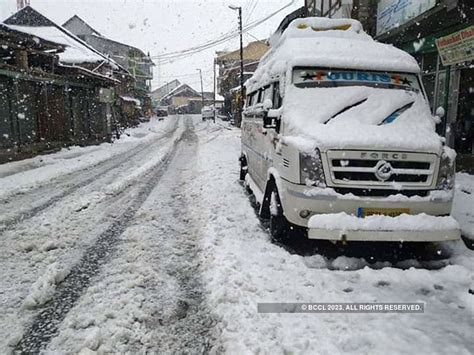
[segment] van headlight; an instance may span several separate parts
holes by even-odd
[[[300,153],[300,179],[301,183],[310,186],[326,187],[325,178],[322,163],[320,151],[316,149],[313,154]]]
[[[440,159],[440,165],[439,169],[437,182],[436,189],[441,190],[450,190],[454,188],[455,176],[455,160],[450,157],[444,150]]]

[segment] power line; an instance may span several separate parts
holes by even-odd
[[[153,56],[151,58],[160,59],[160,64],[165,64],[171,62],[175,60],[184,58],[207,49],[208,49],[225,42],[239,35],[239,31],[233,31],[215,40],[206,42],[203,44],[183,50],[168,53],[157,56]],[[261,24],[293,4],[296,0],[292,0],[291,2],[274,12],[264,17],[249,24],[243,28],[243,33],[247,32]]]
[[[258,4],[258,3],[256,0],[253,5],[253,7],[249,8],[248,14],[246,18],[246,21],[250,21],[250,20],[252,17],[253,13],[255,10]]]

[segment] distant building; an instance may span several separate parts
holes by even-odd
[[[171,112],[184,113],[193,113],[195,114],[200,113],[203,105],[203,96],[204,98],[204,106],[211,106],[214,102],[214,92],[204,92],[203,95],[199,92],[195,90],[187,84],[182,84],[174,89],[169,92],[169,93],[162,97],[159,103],[162,106],[168,106]],[[219,104],[219,100],[217,100],[216,104]]]
[[[130,72],[136,81],[136,88],[145,94],[151,92],[151,81],[153,78],[153,66],[155,65],[148,54],[137,48],[105,37],[76,15],[65,22],[62,26],[80,38],[100,52],[109,56]]]
[[[181,85],[180,81],[176,79],[173,80],[167,83],[152,91],[150,95],[153,102],[155,106],[158,105],[161,99],[170,92]]]
[[[224,110],[228,114],[235,112],[238,106],[237,101],[240,96],[240,49],[229,52],[216,52],[217,56],[215,60],[219,68],[219,75],[217,80],[218,94],[224,98]],[[265,42],[261,41],[253,41],[243,48],[244,68],[244,82],[252,76],[261,59],[269,49],[269,45]]]

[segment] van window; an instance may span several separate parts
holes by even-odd
[[[277,109],[281,107],[281,98],[280,93],[279,82],[275,82],[273,85],[273,98],[272,100],[274,109]]]
[[[258,96],[257,94],[258,97],[256,103],[260,103],[263,102],[262,95],[263,91],[261,88],[258,92]]]
[[[264,87],[263,92],[262,102],[266,100],[267,99],[272,99],[272,89],[270,85],[267,85],[269,86]]]
[[[251,95],[250,106],[254,106],[257,102],[258,98],[258,92],[253,92]]]

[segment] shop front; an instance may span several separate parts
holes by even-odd
[[[441,122],[437,128],[438,132],[446,138],[446,143],[458,151],[458,170],[473,171],[474,159],[473,124],[474,106],[474,29],[472,17],[472,6],[468,6],[466,1],[459,1],[407,0],[403,1],[389,0],[383,0],[378,2],[377,39],[382,42],[391,43],[413,55],[418,61],[422,70],[422,78],[433,113],[443,113]],[[401,3],[405,4],[403,8],[397,8]]]

